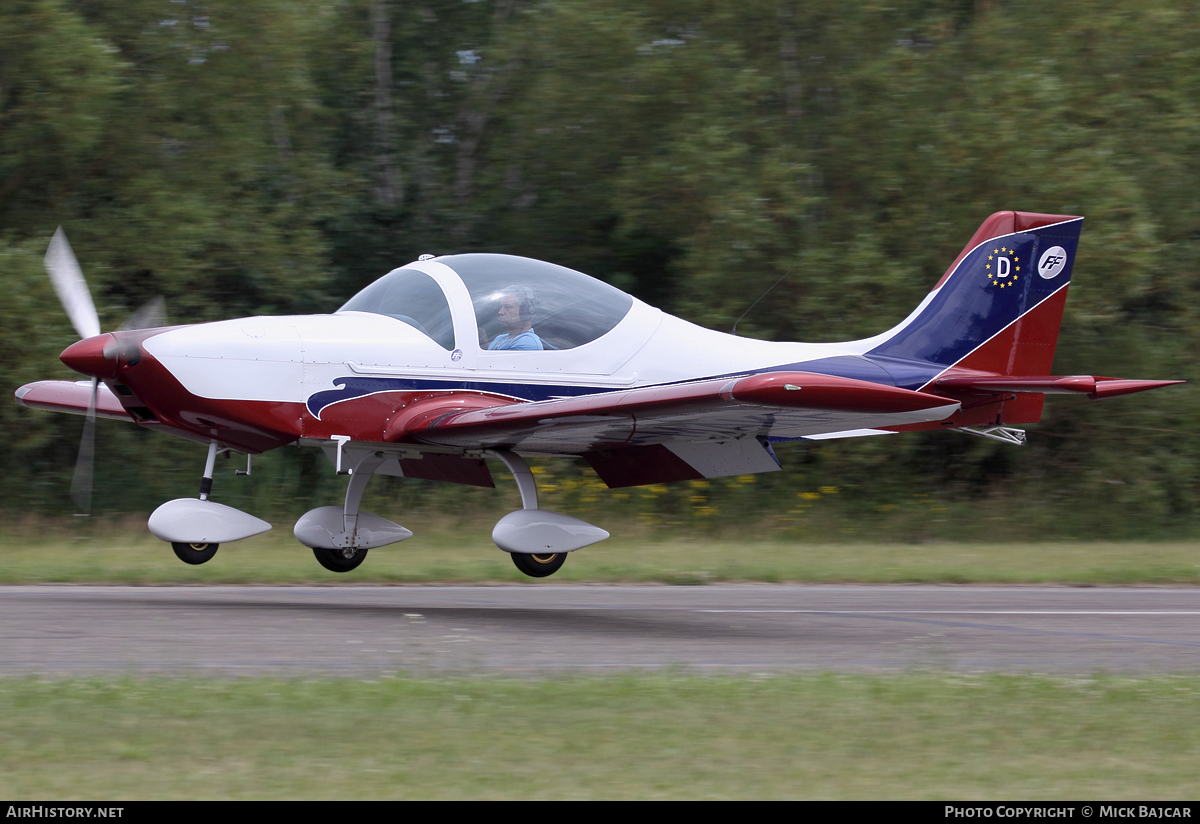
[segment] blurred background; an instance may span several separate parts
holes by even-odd
[[[838,341],[876,334],[905,318],[988,215],[1003,208],[1086,216],[1054,372],[1195,381],[1200,309],[1200,8],[1179,0],[1025,2],[996,0],[741,0],[734,2],[587,0],[304,0],[6,0],[0,7],[0,392],[0,429],[4,434],[0,505],[9,524],[71,513],[68,491],[83,419],[18,408],[11,393],[29,380],[75,377],[57,358],[75,338],[40,262],[56,225],[65,226],[108,330],[151,297],[165,295],[172,324],[259,314],[331,312],[367,283],[422,253],[501,252],[546,259],[587,272],[685,319],[724,331],[785,272],[795,270],[738,324],[738,334],[779,340]],[[549,504],[602,524],[633,519],[653,529],[891,538],[1193,537],[1200,494],[1195,388],[1190,385],[1098,404],[1053,396],[1024,448],[944,432],[782,447],[783,473],[608,492],[585,465],[545,460],[537,468]],[[97,429],[96,515],[143,517],[166,498],[195,495],[204,448],[103,420]],[[284,449],[259,458],[249,480],[222,469],[213,497],[269,519],[339,500],[344,483],[315,451]],[[397,520],[417,511],[451,520],[507,511],[517,498],[506,472],[496,471],[500,492],[377,477],[363,506]]]

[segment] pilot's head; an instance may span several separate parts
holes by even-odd
[[[502,323],[511,335],[515,331],[523,331],[530,327],[536,308],[536,303],[533,290],[525,286],[510,286],[501,291],[499,310],[498,314]]]

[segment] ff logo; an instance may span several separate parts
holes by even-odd
[[[1052,279],[1062,272],[1065,267],[1067,258],[1066,252],[1064,248],[1060,246],[1055,246],[1047,250],[1041,257],[1038,266],[1038,271],[1041,277],[1045,279]]]

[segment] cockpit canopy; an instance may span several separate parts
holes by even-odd
[[[526,304],[532,307],[530,321],[545,350],[571,349],[594,341],[614,328],[631,310],[633,298],[614,287],[576,271],[561,266],[526,258],[495,254],[463,254],[436,258],[436,262],[451,268],[468,290],[481,349],[505,331],[499,316],[500,301],[506,291],[516,290],[527,298]],[[363,311],[390,316],[418,329],[448,351],[455,347],[450,303],[435,278],[414,268],[401,268],[376,281],[347,302],[339,311]],[[455,311],[466,311],[465,307],[455,307]]]
[[[426,273],[414,269],[402,268],[392,272],[363,289],[337,311],[361,311],[388,316],[404,322],[431,338],[448,351],[455,349],[454,329],[450,308],[444,293],[435,280]]]

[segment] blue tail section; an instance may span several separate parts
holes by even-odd
[[[888,370],[901,385],[915,382],[921,373],[935,372],[959,362],[1066,286],[1071,277],[1082,221],[1080,217],[1002,211],[985,221],[959,259],[917,312],[865,355]],[[1051,340],[1038,342],[1053,348],[1058,330],[1055,318]],[[907,371],[913,374],[907,379],[898,373]]]

